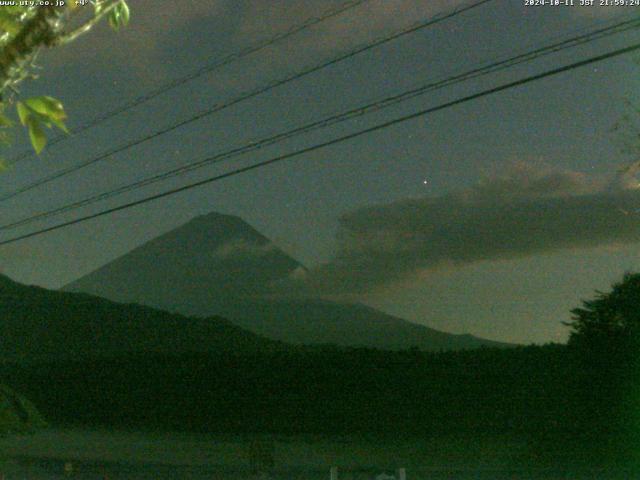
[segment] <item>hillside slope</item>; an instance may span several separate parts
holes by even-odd
[[[253,301],[239,302],[219,307],[218,312],[226,318],[233,319],[233,323],[253,332],[289,343],[301,345],[306,344],[331,344],[342,346],[366,347],[393,350],[400,350],[414,347],[432,351],[443,350],[455,350],[482,347],[505,347],[509,344],[491,341],[468,335],[456,335],[443,332],[410,322],[374,309],[365,305],[340,303],[318,300],[306,300],[304,301]]]
[[[410,322],[358,304],[339,303],[316,299],[296,300],[274,299],[272,285],[305,267],[282,251],[268,239],[238,217],[212,213],[194,219],[186,224],[148,242],[64,287],[65,291],[84,292],[122,302],[133,302],[187,315],[207,316],[220,315],[249,330],[277,340],[299,344],[332,344],[393,349],[416,347],[427,350],[454,349],[507,345],[467,335],[453,335]]]
[[[0,352],[0,361],[32,361],[89,355],[96,356],[118,356],[133,353],[160,353],[173,354],[198,352],[211,353],[222,351],[250,351],[274,347],[276,343],[244,330],[221,318],[194,318],[176,314],[171,314],[149,307],[131,304],[120,304],[90,295],[52,291],[37,287],[25,286],[0,275],[0,337],[2,341]]]

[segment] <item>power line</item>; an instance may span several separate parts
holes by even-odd
[[[321,63],[289,76],[253,90],[221,104],[216,105],[197,114],[150,134],[109,150],[93,158],[59,171],[6,194],[0,196],[0,202],[4,201],[60,178],[119,153],[163,135],[225,109],[260,95],[285,84],[302,78],[316,72],[404,36],[456,16],[494,0],[481,0],[443,15],[439,15],[383,38],[373,41],[332,59]]]
[[[471,79],[486,75],[566,49],[629,30],[640,26],[640,18],[637,17],[631,20],[624,21],[558,42],[480,67],[391,96],[379,100],[372,103],[295,128],[204,159],[184,165],[120,187],[67,204],[49,211],[43,212],[0,226],[0,231],[11,229],[101,201],[210,165],[266,147],[290,138],[368,114],[414,98],[423,94]]]
[[[414,119],[461,104],[549,77],[591,64],[640,50],[640,42],[633,45],[615,50],[583,60],[514,81],[432,107],[406,115],[324,142],[247,166],[239,168],[186,185],[149,196],[114,207],[38,230],[9,239],[0,241],[0,245],[5,245],[53,231],[66,227],[153,201],[201,186],[244,173],[318,150],[405,122]]]
[[[151,100],[167,92],[236,61],[265,49],[291,37],[311,27],[337,16],[370,0],[356,0],[344,3],[337,7],[328,10],[323,14],[317,17],[310,18],[301,24],[290,28],[281,33],[270,38],[265,41],[247,47],[237,52],[232,53],[210,64],[204,66],[182,77],[170,81],[153,90],[96,117],[83,125],[71,129],[70,134],[78,134],[90,129],[116,116]],[[13,164],[33,156],[33,150],[26,150],[7,163]],[[66,135],[58,135],[48,142],[49,147],[62,142],[70,137]]]

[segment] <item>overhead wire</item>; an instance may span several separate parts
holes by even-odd
[[[312,66],[294,74],[259,87],[227,101],[223,102],[182,120],[149,134],[108,150],[97,156],[51,174],[5,194],[0,195],[0,202],[8,200],[33,189],[65,176],[117,154],[125,151],[218,112],[260,95],[283,85],[302,78],[343,61],[397,39],[405,35],[415,32],[456,16],[490,2],[494,0],[479,0],[474,3],[456,9],[448,13],[438,15],[395,33],[366,44],[339,56]]]
[[[408,114],[320,143],[278,156],[247,166],[242,167],[185,185],[93,213],[1,241],[0,245],[6,245],[64,228],[103,216],[127,209],[228,178],[309,153],[402,123],[418,118],[487,96],[537,81],[588,65],[640,50],[640,42],[632,45],[587,58],[583,60],[548,70],[513,81],[431,107]]]
[[[436,90],[462,82],[509,68],[557,52],[629,30],[640,26],[640,16],[632,19],[621,22],[557,42],[458,74],[411,89],[392,96],[388,96],[366,105],[357,107],[257,141],[187,164],[117,188],[70,203],[54,209],[29,216],[0,226],[0,231],[12,229],[102,201],[180,175],[281,142],[287,139],[381,110]]]
[[[119,106],[94,118],[82,125],[70,129],[70,135],[77,135],[98,125],[120,114],[132,109],[176,88],[234,62],[272,46],[314,26],[359,6],[371,0],[352,0],[329,9],[319,16],[310,18],[298,25],[293,26],[274,36],[221,58],[181,77],[174,79]],[[33,150],[27,150],[8,161],[7,166],[34,156]],[[73,137],[61,134],[48,141],[49,148]]]

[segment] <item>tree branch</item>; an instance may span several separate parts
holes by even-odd
[[[71,42],[75,40],[80,36],[88,32],[116,7],[122,0],[116,0],[106,7],[103,8],[100,12],[78,28],[70,32],[59,35],[54,42],[55,45],[63,45]]]
[[[0,96],[10,86],[17,82],[20,77],[20,72],[33,55],[40,47],[53,45],[62,27],[62,17],[65,11],[65,7],[44,6],[39,8],[37,13],[27,22],[23,28],[0,52]]]

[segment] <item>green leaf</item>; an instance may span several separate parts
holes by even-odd
[[[8,32],[10,36],[14,36],[19,33],[27,22],[34,14],[29,12],[30,8],[21,6],[5,6],[7,5],[0,7],[0,32],[3,31]],[[24,17],[20,18],[24,13],[28,14]]]
[[[124,0],[121,0],[113,9],[108,16],[108,20],[111,27],[116,31],[125,26],[129,23],[130,16],[130,12],[129,8],[127,4]]]
[[[116,7],[115,9],[110,12],[108,19],[109,24],[112,28],[113,29],[117,31],[119,28],[119,14]]]
[[[53,118],[51,118],[51,122],[59,129],[64,132],[64,133],[69,134],[69,131],[65,124],[60,120]]]
[[[34,116],[30,116],[27,125],[31,142],[33,147],[37,154],[40,154],[44,148],[46,144],[46,137],[42,128],[40,121]]]
[[[61,102],[53,97],[47,96],[41,96],[39,97],[35,97],[25,100],[26,106],[44,117],[60,121],[66,119],[67,117]]]
[[[22,125],[26,126],[29,118],[31,115],[31,113],[29,109],[26,105],[19,101],[18,101],[16,105],[16,107],[19,118]]]
[[[23,125],[27,126],[32,144],[37,153],[40,153],[46,143],[46,138],[43,132],[43,126],[50,128],[54,125],[65,133],[70,133],[63,121],[67,118],[63,107],[60,101],[52,97],[45,96],[31,98],[17,104],[17,109],[20,120]]]
[[[7,32],[11,35],[15,35],[22,29],[23,25],[22,23],[12,16],[8,15],[4,12],[0,12],[0,30],[3,30]]]
[[[130,18],[130,10],[128,5],[125,0],[122,0],[120,5],[121,11],[122,26],[127,26],[129,22]]]

